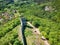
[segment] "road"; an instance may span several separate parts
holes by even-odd
[[[41,33],[38,28],[35,27],[29,22],[26,23],[25,19],[23,18],[22,17],[20,21],[21,23],[21,27],[20,31],[21,33],[19,35],[21,34],[22,35],[21,38],[22,36],[23,45],[27,45],[26,38],[24,33],[26,25],[27,24],[31,26],[33,28],[32,31],[35,36],[35,40],[34,41],[35,45],[40,45],[41,44],[41,40],[43,41],[44,45],[50,45],[47,40],[44,36],[41,36],[41,38],[40,37]]]
[[[26,21],[23,17],[20,19],[21,25],[21,27],[20,27],[18,35],[19,35],[19,41],[21,38],[23,45],[27,45],[25,34],[24,34],[26,26]]]

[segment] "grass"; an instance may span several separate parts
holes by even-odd
[[[41,36],[40,35],[36,35],[33,33],[33,29],[29,28],[27,28],[25,29],[25,33],[27,44],[28,45],[35,45],[39,43],[42,45],[44,45],[44,43],[41,39]],[[38,37],[38,38],[37,39],[37,37]]]

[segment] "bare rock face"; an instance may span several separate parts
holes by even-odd
[[[1,23],[3,20],[3,18],[1,18],[0,21]]]
[[[43,10],[48,11],[52,11],[53,10],[52,6],[45,6],[45,9]]]
[[[49,9],[50,11],[49,6],[45,6],[45,11],[49,11]]]

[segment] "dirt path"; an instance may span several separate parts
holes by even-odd
[[[26,23],[29,24],[32,28],[32,30],[33,34],[31,38],[30,36],[26,38],[29,40],[32,38],[33,41],[34,40],[33,44],[34,42],[34,45],[49,45],[50,45],[47,40],[46,40],[44,36],[40,36],[41,34],[38,28],[35,27],[29,22]],[[22,39],[21,27],[20,25],[18,33],[19,32],[18,34],[19,36],[19,40],[23,42]],[[32,45],[31,42],[30,45]],[[33,36],[34,35],[36,36]],[[29,43],[29,42],[28,41],[28,43]],[[43,44],[42,43],[43,41]],[[33,38],[34,38],[34,39],[33,39]]]
[[[26,23],[29,24],[32,28],[33,26],[33,30],[32,30],[35,35],[36,35],[35,44],[36,45],[40,45],[40,40],[39,35],[41,35],[40,31],[38,31],[40,30],[36,28],[29,22]],[[44,45],[50,45],[44,36],[42,36],[41,39],[44,43]]]

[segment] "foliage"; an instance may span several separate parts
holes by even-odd
[[[0,4],[1,6],[0,7],[1,10],[0,12],[3,12],[6,11],[6,9],[7,9],[7,12],[14,15],[18,15],[22,13],[24,14],[23,16],[29,21],[36,27],[39,28],[43,36],[45,36],[47,40],[48,39],[49,42],[51,45],[60,45],[60,3],[59,2],[60,2],[60,0],[54,0],[54,2],[52,4],[51,3],[43,3],[43,4],[40,4],[38,5],[37,3],[31,2],[32,3],[24,2],[25,0],[21,2],[20,0],[18,0],[18,1],[16,0],[17,2],[15,2],[10,4],[8,2],[7,3],[4,0],[3,1],[1,0],[1,3]],[[8,44],[11,41],[13,42],[14,39],[17,37],[17,30],[14,29],[13,28],[14,28],[21,23],[19,23],[20,22],[19,19],[17,18],[11,21],[7,22],[6,24],[3,25],[3,26],[0,26],[0,37],[1,39],[0,39],[0,43],[1,45],[5,45],[5,44],[8,45]],[[53,5],[54,10],[53,11],[46,11],[44,10],[46,5],[49,5],[50,6]],[[13,45],[18,45],[18,44],[20,45],[19,41],[16,39]],[[25,32],[27,37],[28,35],[32,35],[30,31]],[[17,10],[17,13],[14,13],[13,10],[15,10],[16,9]],[[5,8],[7,4],[7,8]],[[28,34],[27,32],[29,32]],[[1,3],[3,3],[1,4]],[[3,4],[3,5],[2,5]],[[10,11],[9,11],[10,10]],[[12,29],[13,29],[13,30]]]
[[[39,28],[43,36],[45,36],[47,40],[48,39],[51,45],[59,45],[59,41],[60,41],[59,37],[60,38],[60,36],[59,36],[59,30],[60,30],[60,22],[58,20],[59,19],[58,17],[59,17],[58,15],[60,14],[54,11],[51,12],[46,12],[42,9],[43,6],[42,7],[40,5],[33,5],[32,6],[30,5],[28,7],[26,6],[26,7],[25,6],[23,8],[21,8],[21,11],[25,11],[21,13],[24,13],[24,16],[28,21],[30,21],[34,26],[37,26],[36,24],[38,24]],[[25,8],[24,8],[25,7]],[[57,17],[56,17],[57,16]],[[58,32],[58,33],[57,33]]]
[[[14,45],[22,45],[22,43],[17,39],[16,38],[13,44]]]
[[[0,39],[0,45],[6,45],[4,44],[8,45],[10,41],[11,43],[16,37],[17,39],[18,33],[18,29],[17,31],[18,25],[17,27],[12,30],[13,31],[8,32],[5,36]]]
[[[34,19],[32,22],[33,25],[37,24],[38,22],[39,24],[40,25],[39,28],[42,34],[43,35],[48,39],[51,45],[54,45],[52,44],[57,45],[58,44],[60,40],[58,39],[60,38],[59,33],[56,32],[59,32],[60,28],[59,30],[60,26],[59,28],[60,24],[59,22],[59,24],[47,19],[40,18],[33,16],[36,17],[32,19]],[[28,17],[32,18],[30,16],[26,16]],[[37,22],[35,22],[36,20]],[[29,18],[27,18],[27,19],[28,19]],[[39,21],[37,21],[37,20],[38,20]],[[33,22],[34,22],[34,23],[33,24]],[[58,42],[58,40],[59,40],[59,41]]]
[[[4,36],[6,33],[10,31],[18,25],[20,24],[19,18],[15,18],[17,19],[12,19],[14,20],[10,21],[7,23],[0,27],[0,38]]]
[[[27,37],[33,35],[31,30],[30,28],[30,31],[28,27],[25,31],[25,36]]]
[[[54,7],[58,10],[60,10],[60,0],[54,0],[53,3]]]

